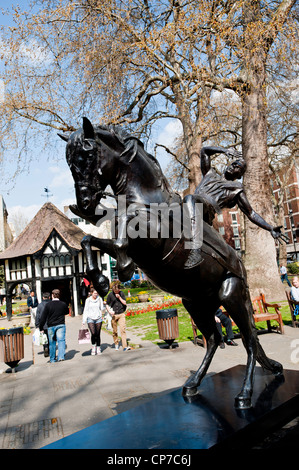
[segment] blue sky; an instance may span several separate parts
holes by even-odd
[[[40,151],[36,148],[30,148],[28,157],[31,162],[13,179],[16,167],[16,163],[10,160],[9,154],[5,155],[0,175],[0,193],[3,197],[9,214],[9,222],[13,214],[21,213],[29,222],[34,216],[40,208],[47,200],[44,189],[47,188],[52,195],[48,200],[55,204],[59,209],[63,211],[63,207],[75,202],[75,195],[73,182],[71,174],[65,159],[65,142],[61,141],[55,150],[55,156],[51,155],[50,150],[48,155]],[[165,145],[170,145],[174,135],[176,135],[178,130],[177,124],[173,121],[168,121],[160,130],[157,140]],[[165,153],[161,151],[161,155],[158,158],[163,169],[169,160]],[[13,2],[8,3],[7,1],[0,0],[0,8],[8,9]],[[27,0],[17,2],[22,8],[26,8]],[[7,19],[1,15],[0,24],[7,24]],[[41,125],[41,132],[44,130]],[[56,131],[53,131],[54,138]]]

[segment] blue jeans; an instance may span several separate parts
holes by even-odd
[[[283,284],[284,280],[286,280],[289,286],[289,287],[293,287],[292,286],[288,278],[287,272],[286,274],[282,274],[281,276],[281,280]]]
[[[56,350],[56,340],[58,344],[58,361],[60,360],[64,360],[65,350],[65,336],[66,328],[65,324],[62,324],[51,327],[48,328],[49,346],[50,363],[51,362],[55,362]]]

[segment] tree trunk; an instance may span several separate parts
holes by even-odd
[[[188,177],[188,181],[189,183],[188,188],[186,188],[184,192],[184,196],[188,194],[193,194],[196,188],[200,182],[202,177],[200,165],[200,153],[201,149],[202,141],[201,137],[198,137],[195,143],[191,146],[189,162],[188,163],[189,170]]]
[[[250,91],[243,98],[242,109],[243,131],[243,154],[246,158],[247,168],[244,178],[244,185],[248,199],[253,209],[265,219],[268,223],[273,224],[274,218],[273,210],[271,201],[270,180],[267,150],[267,133],[265,89],[264,85],[265,69],[264,65],[260,61],[258,73],[256,67],[252,67],[250,80],[251,84]],[[247,270],[249,286],[252,298],[263,292],[268,301],[281,301],[286,297],[280,278],[277,263],[275,241],[269,232],[258,227],[245,218],[245,242],[246,246],[245,265]],[[261,64],[263,69],[261,74]]]

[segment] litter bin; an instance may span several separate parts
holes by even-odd
[[[159,337],[163,340],[168,344],[170,348],[172,348],[172,344],[175,339],[179,337],[179,331],[178,320],[177,309],[165,309],[161,310],[156,310],[156,318],[158,327]]]
[[[5,329],[0,330],[0,360],[6,364],[13,369],[16,367],[20,360],[24,358],[24,336],[23,327],[15,327],[17,328]]]

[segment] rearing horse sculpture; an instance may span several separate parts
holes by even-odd
[[[267,357],[257,337],[245,269],[238,255],[211,226],[206,218],[202,222],[202,240],[199,246],[186,248],[186,237],[183,230],[180,237],[161,237],[163,217],[157,220],[155,236],[132,236],[128,229],[136,214],[128,213],[126,209],[135,204],[140,223],[144,222],[148,229],[153,229],[150,219],[151,207],[156,204],[169,206],[186,204],[192,221],[194,217],[194,199],[188,197],[182,201],[179,195],[172,192],[156,159],[146,152],[141,142],[118,127],[93,126],[87,118],[83,118],[83,128],[73,132],[70,136],[60,135],[67,142],[66,157],[75,182],[77,205],[70,208],[74,213],[96,225],[105,214],[96,215],[97,205],[106,194],[105,189],[110,186],[115,197],[125,196],[125,207],[116,213],[117,236],[113,239],[101,239],[88,235],[81,241],[87,264],[87,275],[101,296],[105,296],[109,288],[109,280],[100,272],[92,247],[96,247],[117,260],[117,268],[120,280],[124,281],[131,278],[135,265],[139,266],[153,284],[166,291],[182,298],[183,304],[206,339],[207,349],[202,363],[196,373],[187,380],[183,388],[183,395],[194,395],[206,373],[221,339],[216,326],[214,315],[220,304],[225,308],[239,328],[248,357],[245,377],[242,389],[235,399],[235,407],[242,409],[250,408],[253,388],[253,377],[256,360],[266,369],[277,375],[282,374],[281,364]],[[273,237],[281,237],[280,230],[277,228],[272,230]],[[187,234],[191,243],[195,233],[191,222],[191,234]],[[202,202],[198,191],[198,200]],[[271,230],[271,226],[263,228]]]

